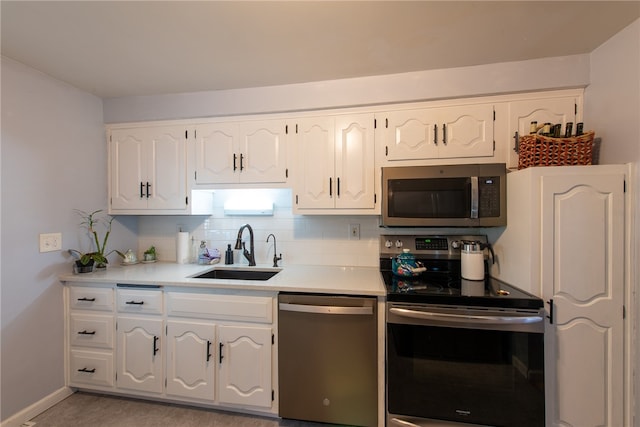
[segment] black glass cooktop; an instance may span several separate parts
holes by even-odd
[[[489,277],[483,281],[470,281],[446,274],[425,274],[412,278],[396,277],[391,271],[381,271],[387,290],[387,301],[450,305],[460,305],[480,307],[496,307],[530,309],[537,309],[542,307],[544,303],[541,299],[499,280]]]

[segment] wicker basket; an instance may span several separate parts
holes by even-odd
[[[518,169],[522,169],[534,166],[555,166],[578,165],[591,165],[593,160],[593,155],[594,131],[590,131],[576,137],[562,138],[555,138],[534,134],[530,134],[519,138],[519,156]]]

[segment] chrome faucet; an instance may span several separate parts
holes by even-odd
[[[266,242],[269,242],[269,239],[272,235],[274,239],[274,250],[273,263],[273,267],[278,267],[278,261],[282,259],[282,253],[278,258],[277,253],[276,240],[276,236],[273,234],[269,234],[267,238]]]
[[[243,249],[243,254],[245,258],[249,261],[249,266],[255,266],[256,264],[255,260],[254,241],[254,236],[252,228],[249,224],[244,224],[239,229],[235,246],[235,250]],[[242,241],[242,235],[245,228],[248,228],[250,235],[250,251],[247,251],[245,245]]]

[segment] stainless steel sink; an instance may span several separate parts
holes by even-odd
[[[249,280],[265,281],[279,273],[279,270],[249,270],[241,269],[243,270],[227,269],[214,269],[192,277],[194,278],[215,279]]]

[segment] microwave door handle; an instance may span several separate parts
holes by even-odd
[[[479,191],[478,177],[473,175],[471,178],[471,203],[470,218],[475,219],[479,218],[478,217]]]

